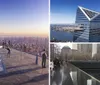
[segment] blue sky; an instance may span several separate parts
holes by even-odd
[[[49,30],[48,26],[49,27],[48,23],[49,15],[48,17],[49,7],[48,9],[49,2],[48,4],[49,0],[0,0],[0,33],[1,35],[5,34],[18,35],[25,35],[40,36],[42,35],[45,36],[43,35],[47,36],[48,34],[48,28]]]
[[[57,23],[61,23],[59,24],[63,23],[61,24],[70,23],[74,23],[75,21],[76,14],[76,10],[78,6],[82,6],[86,8],[100,12],[100,0],[51,0],[51,4],[50,5],[51,7],[50,8],[51,12],[50,17],[50,21],[52,24]]]

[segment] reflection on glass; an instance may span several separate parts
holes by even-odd
[[[71,71],[70,74],[72,80],[74,84],[75,85],[77,85],[77,71]]]
[[[92,80],[90,79],[87,80],[87,85],[92,85]]]
[[[61,65],[61,66],[53,70],[52,74],[53,72],[53,75],[51,77],[51,85],[100,85],[100,81],[96,79],[90,75],[76,67],[71,64],[64,64],[66,65]]]

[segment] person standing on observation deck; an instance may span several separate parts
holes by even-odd
[[[41,54],[42,56],[42,68],[46,68],[46,59],[47,55],[45,51],[45,50],[44,48]]]

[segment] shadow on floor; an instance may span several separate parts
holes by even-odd
[[[15,71],[10,72],[3,74],[0,75],[0,78],[11,76],[15,75],[22,74],[36,70],[41,69],[41,67],[35,67],[37,68],[29,69],[23,69]]]
[[[18,68],[20,67],[32,65],[37,65],[34,63],[30,64],[26,64],[18,66],[7,67],[6,69]]]
[[[48,79],[48,72],[47,74],[43,74],[38,76],[32,77],[34,78],[30,80],[22,83],[18,85],[22,85],[28,83],[32,83],[37,82]]]

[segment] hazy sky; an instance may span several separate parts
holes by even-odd
[[[34,35],[39,36],[47,36],[48,34],[49,26],[48,21],[49,15],[48,17],[49,6],[48,8],[49,2],[48,4],[49,0],[0,0],[0,35],[31,35],[36,36]]]
[[[52,24],[55,23],[75,23],[76,11],[78,6],[82,6],[86,8],[94,10],[100,12],[100,0],[51,0],[51,6],[50,4],[51,8],[50,6],[51,13],[50,17],[52,18],[50,19]]]
[[[72,50],[72,43],[57,43],[58,47],[59,45],[61,49],[65,46],[67,46],[71,48]]]

